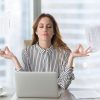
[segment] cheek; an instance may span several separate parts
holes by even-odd
[[[37,36],[40,36],[41,35],[41,31],[39,29],[36,33]]]
[[[54,33],[51,33],[50,35],[51,39],[54,35]]]
[[[54,35],[54,31],[52,29],[50,32],[51,37],[52,36]]]
[[[39,28],[37,28],[37,32],[40,33],[41,33],[42,30]]]

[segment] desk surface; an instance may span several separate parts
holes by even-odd
[[[0,97],[0,100],[76,100],[74,96],[67,90],[61,90],[61,96],[57,99],[53,99],[47,98],[49,99],[45,98],[18,98],[17,99],[16,94],[12,95],[13,96],[4,97]]]
[[[73,94],[72,94],[67,90],[63,90],[62,89],[60,98],[56,99],[52,99],[48,98],[49,99],[45,98],[17,98],[15,94],[11,96],[5,97],[0,97],[0,100],[77,100]],[[82,99],[83,100],[100,100],[100,99]],[[80,100],[81,100],[81,99],[77,99]]]

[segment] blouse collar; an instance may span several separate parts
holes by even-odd
[[[48,52],[52,52],[54,48],[52,44],[49,48],[45,49],[40,47],[38,43],[36,43],[36,47],[40,52],[41,53]]]

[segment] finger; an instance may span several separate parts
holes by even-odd
[[[80,48],[81,52],[84,52],[84,49],[82,45],[80,45]]]
[[[93,52],[92,51],[91,47],[89,47],[84,51],[87,53]]]
[[[1,58],[2,57],[6,54],[3,52],[1,53],[0,54]]]
[[[79,51],[80,47],[81,49],[81,45],[80,43],[75,51]]]
[[[89,47],[84,51],[87,51],[91,49],[91,47]]]
[[[93,51],[87,51],[86,53],[88,54],[92,52]]]
[[[83,53],[84,51],[84,49],[82,45],[80,43],[78,47],[76,50],[76,52],[78,52]]]
[[[5,50],[10,51],[8,47],[6,45]]]
[[[0,51],[0,54],[4,54],[4,51]]]

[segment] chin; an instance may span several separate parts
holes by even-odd
[[[40,39],[43,41],[50,41],[52,40],[47,38],[45,39]]]

